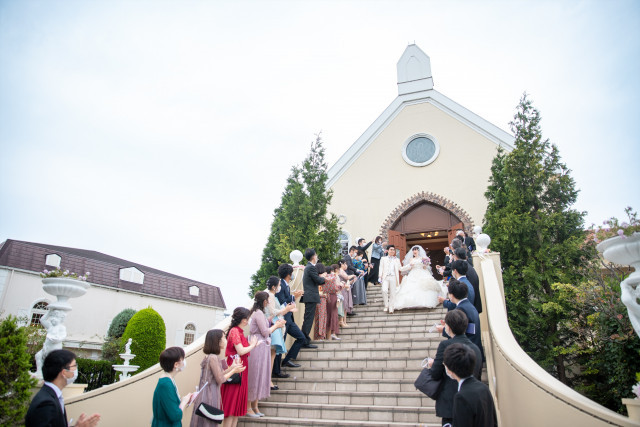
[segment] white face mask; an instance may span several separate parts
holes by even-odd
[[[280,292],[281,290],[281,286],[279,286],[276,290],[275,294],[276,292],[276,294]]]
[[[77,367],[75,371],[73,371],[73,376],[70,378],[66,378],[65,376],[66,382],[67,380],[67,385],[69,385],[75,382],[78,376],[78,370]]]
[[[456,380],[451,374],[447,367],[445,365],[445,371],[448,377],[452,379],[452,380]]]
[[[179,372],[184,370],[185,368],[186,370],[187,363],[186,359],[183,359],[183,361],[182,365],[177,367],[176,370],[179,371]]]

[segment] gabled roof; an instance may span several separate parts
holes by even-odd
[[[430,66],[429,57],[415,45],[409,45],[398,63],[398,81],[399,95],[338,160],[328,171],[327,187],[331,187],[340,177],[357,159],[398,114],[407,106],[423,103],[429,103],[449,115],[476,131],[507,151],[513,150],[514,136],[487,121],[434,89]]]
[[[0,266],[25,270],[40,273],[46,268],[45,263],[46,255],[55,253],[62,257],[60,268],[66,270],[80,274],[91,272],[88,281],[99,285],[182,301],[215,307],[226,308],[220,289],[215,286],[192,280],[133,262],[118,258],[95,251],[13,240],[8,239],[0,247]],[[119,269],[133,267],[144,273],[144,284],[139,284],[127,282],[119,279]],[[200,291],[198,296],[190,295],[189,286],[199,286]]]

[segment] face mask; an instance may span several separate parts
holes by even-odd
[[[453,380],[455,380],[455,378],[451,375],[449,370],[447,370],[449,369],[445,367],[445,371],[447,375],[447,376]]]
[[[77,368],[74,372],[73,370],[73,376],[70,378],[66,378],[65,376],[66,382],[67,380],[67,385],[69,385],[75,382],[78,376],[78,370]]]
[[[281,291],[281,287],[279,286],[276,291],[275,293],[277,294],[278,293]]]
[[[180,371],[184,371],[182,370],[186,369],[187,363],[186,359],[184,359],[183,362],[182,366],[177,368],[179,372]]]

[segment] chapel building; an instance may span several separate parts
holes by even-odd
[[[401,257],[413,245],[422,245],[432,258],[432,265],[443,262],[444,255],[442,250],[458,228],[464,228],[469,234],[474,227],[482,224],[487,204],[484,194],[489,183],[492,161],[501,146],[506,152],[513,149],[514,137],[434,89],[429,57],[416,44],[410,44],[397,63],[398,95],[393,101],[329,170],[328,187],[335,191],[329,210],[337,214],[343,231],[341,237],[343,252],[361,236],[369,241],[379,235],[400,249]],[[366,185],[354,185],[362,182],[363,171],[378,171],[370,173]]]

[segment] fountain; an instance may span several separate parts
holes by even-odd
[[[130,337],[125,346],[125,353],[120,354],[120,357],[124,360],[124,364],[118,365],[111,365],[117,372],[120,372],[119,381],[123,381],[131,376],[130,374],[134,372],[139,369],[139,365],[129,365],[130,361],[137,355],[131,354],[130,348],[132,341]]]
[[[41,350],[35,356],[37,368],[35,375],[37,379],[42,379],[42,373],[41,369],[44,360],[49,353],[54,350],[62,349],[63,342],[67,336],[67,332],[64,323],[67,312],[71,311],[72,307],[69,303],[69,298],[78,297],[84,295],[90,285],[81,278],[67,277],[46,277],[42,279],[43,287],[44,291],[56,297],[57,301],[48,305],[48,311],[40,320],[41,325],[47,330],[44,344]]]

